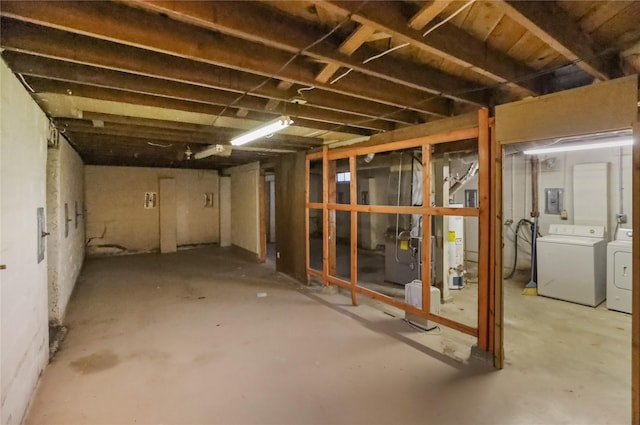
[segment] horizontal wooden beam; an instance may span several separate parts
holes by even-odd
[[[234,110],[220,106],[151,95],[118,90],[69,82],[63,82],[27,76],[25,80],[36,93],[53,93],[116,102],[186,111],[211,115],[212,117],[221,116],[235,117]],[[295,118],[295,125],[325,131],[333,131],[358,134],[364,134],[361,130],[350,126],[347,124],[343,125],[310,120],[302,118]],[[277,115],[266,113],[250,112],[245,118],[260,121],[268,121],[274,119]]]
[[[236,37],[295,54],[301,53],[316,60],[345,67],[370,76],[415,89],[435,94],[448,93],[449,97],[481,106],[487,104],[487,98],[478,91],[456,94],[474,88],[473,84],[426,65],[419,65],[401,58],[383,57],[365,64],[365,60],[380,52],[363,47],[356,55],[355,48],[340,49],[339,43],[333,43],[328,39],[319,42],[326,34],[326,29],[315,27],[306,22],[292,18],[285,14],[257,2],[188,2],[174,1],[135,0],[127,2],[143,9],[165,14],[180,21],[217,31]],[[372,33],[374,28],[367,27]]]
[[[134,117],[84,111],[82,115],[82,120],[69,119],[69,120],[87,123],[94,121],[103,122],[105,126],[119,125],[128,131],[144,131],[145,129],[160,133],[164,133],[168,130],[178,134],[186,134],[193,137],[195,141],[198,138],[206,139],[212,137],[219,137],[223,140],[229,140],[243,131],[238,129],[207,125]],[[268,141],[276,141],[293,146],[302,146],[309,147],[320,146],[324,143],[321,138],[275,133]],[[55,118],[56,122],[66,123],[67,118]]]
[[[196,61],[261,75],[265,77],[289,80],[299,84],[319,87],[327,90],[398,107],[405,107],[430,114],[435,114],[424,101],[424,94],[410,88],[358,73],[335,84],[322,84],[315,81],[315,71],[308,66],[308,62],[300,58],[292,61],[292,53],[267,48],[261,44],[242,40],[174,20],[158,14],[153,14],[123,5],[106,2],[78,2],[6,2],[0,11],[0,15],[37,24],[97,38]]]
[[[77,134],[92,134],[110,136],[144,138],[151,140],[194,144],[219,144],[228,145],[231,138],[240,133],[238,130],[221,128],[219,132],[191,132],[178,130],[109,122],[100,121],[101,126],[95,126],[90,120],[65,118],[57,118],[53,121],[61,131]],[[278,133],[269,138],[252,142],[251,146],[275,149],[304,150],[322,145],[322,139],[311,139],[306,141],[304,137],[283,135]]]
[[[611,66],[599,55],[603,52],[595,44],[587,34],[583,33],[579,26],[565,10],[554,2],[550,1],[501,1],[496,3],[507,15],[554,49],[571,61],[575,62],[577,66],[599,80],[606,80],[611,78]]]
[[[378,30],[390,34],[399,41],[406,42],[427,52],[472,70],[499,83],[503,83],[510,87],[525,91],[529,95],[535,95],[540,91],[536,84],[526,77],[533,75],[535,71],[504,54],[487,46],[483,41],[476,38],[451,24],[441,25],[436,31],[430,32],[425,38],[422,33],[407,25],[407,19],[404,15],[399,2],[328,1],[323,1],[318,5],[341,15],[348,15],[353,20],[361,24],[372,26]]]
[[[184,153],[187,145],[183,144],[165,147],[149,145],[146,139],[140,139],[128,137],[117,137],[101,135],[65,134],[67,138],[79,153],[85,163],[91,165],[109,165],[147,167],[194,168],[211,169],[218,169],[230,166],[272,158],[277,155],[270,153],[233,151],[230,157],[213,156],[198,160],[187,159]]]
[[[314,121],[329,122],[337,125],[350,122],[354,123],[362,121],[361,125],[353,126],[371,130],[382,131],[394,129],[394,123],[377,120],[371,120],[352,114],[319,109],[304,105],[278,105],[271,110],[267,110],[265,100],[254,96],[242,96],[226,91],[143,76],[138,76],[127,73],[99,68],[15,52],[5,51],[2,56],[14,72],[24,75],[113,89],[221,106],[233,104],[234,108],[243,108],[251,111],[272,113],[282,115],[294,115],[299,118]]]
[[[123,45],[22,22],[7,18],[2,18],[1,25],[2,48],[8,49],[61,60],[130,73],[228,91],[238,94],[251,92],[253,96],[289,102],[292,97],[298,94],[290,81],[285,88],[282,82],[271,81],[264,85],[264,77],[213,65]],[[370,118],[382,116],[387,120],[402,123],[413,124],[422,122],[416,112],[349,96],[316,88],[304,92],[309,105],[318,108],[355,114]],[[438,102],[427,102],[430,109],[439,110],[441,115],[450,115],[450,107],[440,107]]]

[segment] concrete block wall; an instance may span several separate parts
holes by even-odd
[[[48,361],[47,256],[39,263],[37,253],[38,238],[37,209],[46,206],[46,171],[48,120],[44,114],[4,63],[0,61],[1,98],[0,103],[0,192],[0,263],[6,265],[6,269],[0,271],[0,421],[3,425],[18,424],[22,422],[38,380]]]
[[[60,136],[58,147],[48,150],[47,167],[47,227],[50,234],[47,240],[48,264],[48,287],[49,323],[59,324],[63,322],[68,302],[80,272],[84,260],[85,250],[84,191],[84,164],[81,158],[64,138]]]
[[[86,222],[87,254],[91,255],[146,252],[157,252],[160,247],[159,198],[154,207],[145,208],[145,193],[151,192],[159,196],[159,178],[174,178],[176,182],[177,228],[177,246],[219,243],[219,180],[217,171],[205,170],[117,167],[109,166],[85,166],[85,194],[87,215]],[[212,194],[212,204],[205,206],[205,194]]]

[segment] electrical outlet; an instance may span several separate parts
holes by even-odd
[[[617,213],[616,215],[616,219],[617,223],[622,224],[628,223],[627,222],[627,215],[623,213]]]
[[[280,252],[277,252],[276,254],[276,258],[279,259],[280,259]]]

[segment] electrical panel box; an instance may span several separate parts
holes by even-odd
[[[563,196],[564,190],[560,188],[545,188],[545,214],[560,215],[564,207],[563,204]]]

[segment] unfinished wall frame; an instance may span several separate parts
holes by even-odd
[[[361,294],[390,305],[417,316],[451,328],[477,338],[479,349],[492,352],[494,346],[488,343],[493,340],[494,316],[490,314],[489,294],[492,287],[490,283],[490,224],[492,209],[490,203],[491,154],[488,109],[481,109],[478,113],[474,113],[396,131],[375,136],[368,142],[349,147],[330,150],[325,146],[322,151],[308,154],[306,158],[305,224],[308,235],[309,227],[309,210],[323,210],[323,258],[322,271],[311,269],[310,264],[309,237],[306,243],[306,276],[308,281],[313,277],[320,278],[324,285],[338,285],[350,291],[353,305],[357,305],[357,295]],[[357,236],[358,213],[409,214],[421,216],[424,223],[429,223],[432,216],[456,216],[479,217],[478,311],[477,326],[471,326],[430,312],[430,285],[422,285],[422,310],[404,302],[376,291],[358,285],[357,248]],[[422,149],[422,170],[431,170],[432,149],[437,145],[477,139],[479,174],[479,208],[435,207],[425,201],[422,206],[368,205],[358,203],[356,188],[357,156],[412,149]],[[350,280],[336,276],[336,214],[339,210],[350,214]],[[350,203],[336,203],[336,160],[348,159],[350,176]],[[323,161],[322,203],[309,201],[309,175],[311,161]],[[431,172],[422,172],[422,199],[431,199]],[[430,264],[431,246],[427,242],[422,249],[421,264]],[[422,282],[431,282],[431,267],[422,267]],[[431,226],[423,226],[422,240],[431,240]]]

